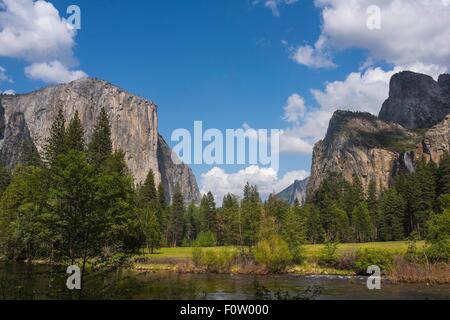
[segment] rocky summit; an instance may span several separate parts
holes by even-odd
[[[294,183],[276,195],[276,197],[287,202],[288,203],[292,205],[294,204],[297,199],[299,203],[299,204],[303,204],[306,200],[306,192],[309,179],[310,178],[307,178],[303,180],[295,180]]]
[[[425,128],[429,128],[441,122],[450,112],[450,74],[445,74],[440,76],[437,82],[430,76],[407,71],[394,75],[391,80],[389,97],[383,105],[379,114],[379,118],[387,122],[393,122],[401,125],[406,128],[412,129]]]
[[[361,182],[366,191],[370,183],[374,182],[379,193],[393,184],[393,178],[401,172],[412,172],[420,161],[432,161],[438,165],[444,155],[450,152],[450,75],[441,75],[438,82],[427,76],[410,72],[403,72],[392,77],[390,97],[384,104],[379,117],[366,113],[342,111],[336,111],[331,120],[326,137],[314,146],[311,174],[307,190],[308,197],[312,196],[324,180],[332,173],[341,173],[346,180],[351,182],[357,176]]]
[[[0,163],[12,170],[17,164],[28,162],[29,155],[35,150],[41,155],[53,121],[61,107],[68,122],[78,111],[85,132],[86,140],[89,141],[101,108],[105,108],[111,123],[111,137],[114,149],[120,149],[125,152],[126,162],[137,184],[142,183],[150,169],[154,171],[156,184],[163,182],[168,200],[172,196],[175,185],[179,182],[186,201],[199,201],[200,195],[196,180],[190,168],[183,164],[175,164],[172,160],[170,148],[158,132],[158,121],[157,106],[152,102],[129,93],[105,81],[91,78],[85,78],[66,84],[46,88],[32,93],[10,96],[0,94]]]

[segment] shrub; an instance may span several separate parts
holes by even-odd
[[[195,266],[205,268],[206,272],[217,273],[229,273],[234,263],[236,257],[236,253],[230,250],[220,250],[209,249],[205,250],[200,248],[194,248],[192,254],[192,260]]]
[[[254,256],[257,263],[264,265],[270,273],[283,273],[292,261],[293,257],[290,251],[287,243],[278,236],[274,236],[269,239],[260,241],[257,245],[254,251]]]
[[[318,260],[319,264],[319,265],[329,267],[335,267],[337,266],[339,262],[339,258],[340,258],[337,252],[338,247],[339,243],[335,242],[327,242],[326,241],[325,246],[320,255]]]
[[[355,261],[355,273],[362,275],[367,275],[367,271],[368,267],[374,265],[378,266],[381,270],[383,272],[387,271],[392,265],[393,261],[393,256],[389,253],[381,250],[375,249],[360,249],[356,252]]]
[[[432,217],[428,224],[428,228],[427,241],[430,245],[424,250],[424,253],[430,262],[447,262],[450,258],[450,209],[446,209],[442,214],[438,214]]]
[[[214,233],[210,232],[200,232],[197,237],[193,243],[193,246],[196,247],[211,247],[216,246],[217,241],[215,236]]]

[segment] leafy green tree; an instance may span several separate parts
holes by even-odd
[[[170,245],[174,247],[178,246],[181,242],[183,235],[183,225],[184,209],[185,211],[184,204],[184,198],[179,184],[176,185],[173,196],[171,208],[168,229],[168,240]]]
[[[26,259],[30,262],[34,259],[42,256],[51,257],[52,255],[54,233],[50,226],[52,222],[52,218],[47,209],[47,191],[48,185],[44,169],[30,166],[18,166],[13,174],[11,182],[3,193],[0,203],[0,235],[2,250],[9,259],[16,260]]]
[[[80,120],[78,111],[77,110],[73,118],[70,122],[68,127],[66,131],[66,146],[68,150],[84,151],[85,149],[84,130],[83,128]]]
[[[161,236],[160,227],[154,209],[150,207],[144,207],[146,208],[139,209],[140,223],[144,236],[146,246],[152,255],[155,249],[158,249],[161,245]]]
[[[105,109],[102,108],[98,117],[97,122],[92,135],[91,140],[88,146],[88,153],[90,161],[96,166],[98,167],[102,164],[111,156],[113,149],[112,150],[111,132],[111,128],[108,116]]]
[[[379,232],[380,240],[385,241],[390,241],[403,240],[405,236],[403,225],[403,220],[405,215],[406,207],[406,203],[401,194],[399,194],[393,187],[384,193],[381,199],[379,209],[380,218],[380,223]]]

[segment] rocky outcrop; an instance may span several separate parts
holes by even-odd
[[[340,173],[348,181],[352,182],[355,176],[359,178],[366,192],[370,183],[374,182],[379,193],[388,188],[393,183],[393,178],[401,172],[409,172],[414,171],[417,164],[420,160],[432,161],[438,164],[444,154],[450,150],[450,114],[440,123],[427,131],[408,130],[397,124],[384,122],[371,114],[337,111],[331,119],[329,128],[325,139],[317,143],[314,147],[312,169],[307,191],[307,196],[311,197],[323,181],[332,173]]]
[[[293,184],[276,195],[276,197],[287,202],[288,203],[292,205],[294,204],[297,199],[300,204],[303,204],[306,200],[306,192],[309,179],[308,177],[307,179],[301,180],[296,180]]]
[[[164,188],[166,191],[166,201],[170,203],[169,195],[173,194],[178,183],[179,184],[183,193],[186,203],[193,201],[196,203],[200,203],[200,193],[194,176],[190,168],[184,164],[180,164],[180,160],[176,156],[165,141],[162,136],[158,136],[158,162]],[[176,158],[176,162],[172,160]]]
[[[0,96],[0,151],[2,163],[10,168],[21,162],[21,153],[20,144],[26,145],[30,142],[41,155],[52,123],[60,107],[67,121],[78,111],[85,131],[86,141],[90,140],[97,118],[102,107],[107,111],[111,124],[111,135],[113,148],[124,150],[127,164],[137,184],[143,182],[150,169],[154,170],[156,183],[163,182],[166,186],[168,199],[172,194],[173,184],[181,180],[182,191],[186,194],[187,200],[196,200],[200,197],[196,181],[190,169],[184,165],[174,165],[169,157],[161,156],[161,148],[169,153],[167,144],[159,145],[163,142],[158,133],[158,123],[157,106],[152,102],[131,94],[105,81],[91,78],[86,78],[62,85],[46,88],[29,94],[10,96]]]
[[[378,118],[387,122],[393,122],[401,125],[406,128],[412,129],[423,128],[429,128],[441,122],[450,112],[450,75],[441,75],[436,83],[432,77],[425,75],[407,71],[394,75],[391,80],[389,97],[383,105]]]

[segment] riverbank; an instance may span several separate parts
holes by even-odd
[[[406,261],[404,257],[408,249],[408,242],[386,242],[380,243],[340,244],[336,250],[336,254],[340,259],[337,265],[325,265],[319,261],[325,249],[325,245],[305,245],[303,251],[304,259],[302,263],[290,265],[283,273],[287,274],[309,276],[317,275],[324,276],[354,276],[358,275],[352,260],[358,250],[376,250],[387,254],[393,258],[392,264],[382,272],[387,279],[394,283],[450,284],[450,264],[440,264],[414,263]],[[234,263],[226,268],[218,268],[212,269],[205,266],[196,264],[193,260],[193,252],[195,248],[185,247],[187,248],[163,248],[158,250],[153,254],[147,253],[134,256],[133,270],[143,272],[158,272],[163,271],[187,274],[195,274],[210,273],[243,275],[247,274],[260,275],[270,274],[264,266],[248,262],[242,263]],[[229,254],[237,253],[241,249],[234,247],[214,247],[201,249],[207,254],[219,256],[225,252]],[[425,246],[425,242],[417,242],[416,246],[419,250]]]

